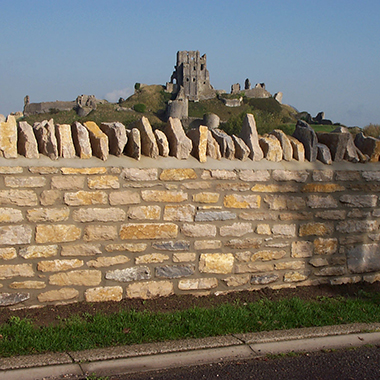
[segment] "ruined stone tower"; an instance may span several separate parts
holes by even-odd
[[[207,99],[215,97],[215,91],[210,84],[209,75],[206,65],[206,53],[201,57],[199,51],[177,51],[177,62],[169,83],[167,83],[167,91],[178,93],[182,85],[185,97],[189,99],[187,100],[195,101]]]

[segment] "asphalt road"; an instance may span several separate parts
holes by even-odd
[[[359,348],[325,352],[319,352],[306,354],[280,355],[245,361],[231,362],[224,362],[208,365],[189,367],[121,376],[111,376],[108,380],[174,380],[179,379],[236,380],[252,379],[259,380],[306,380],[310,379],[327,380],[380,380],[380,346],[365,347]]]

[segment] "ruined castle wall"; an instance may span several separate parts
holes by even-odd
[[[206,294],[266,287],[276,288],[323,284],[338,284],[362,281],[372,282],[380,280],[379,206],[380,172],[378,164],[334,163],[330,166],[315,163],[221,160],[210,160],[203,164],[193,158],[178,160],[172,157],[154,159],[143,156],[140,162],[128,157],[111,157],[105,162],[93,157],[89,159],[28,159],[19,156],[15,159],[0,158],[0,306],[20,307],[86,300],[90,302],[136,298],[148,298],[173,294]]]

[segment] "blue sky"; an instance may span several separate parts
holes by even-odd
[[[231,84],[239,82],[243,87],[245,78],[249,78],[252,84],[263,82],[270,93],[283,92],[283,102],[314,115],[323,110],[327,118],[346,124],[364,126],[370,123],[380,123],[380,29],[379,24],[380,0],[276,0],[256,1],[194,0],[190,1],[128,0],[89,1],[55,0],[0,0],[1,27],[0,36],[1,57],[0,62],[0,113],[5,114],[23,109],[23,98],[28,93],[32,102],[63,100],[74,100],[79,94],[90,94],[113,101],[131,94],[135,82],[150,84],[164,84],[170,79],[178,50],[199,50],[201,54],[206,53],[211,84],[217,89],[223,89],[229,92]]]

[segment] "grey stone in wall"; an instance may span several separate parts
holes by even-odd
[[[190,276],[194,274],[194,266],[189,264],[185,264],[181,265],[171,265],[159,266],[155,268],[155,273],[156,277],[173,278],[178,278]]]
[[[190,248],[190,242],[188,241],[167,241],[163,242],[156,242],[151,245],[155,249],[167,251],[188,251]]]
[[[364,273],[378,271],[380,270],[380,246],[377,244],[364,244],[348,250],[347,255],[347,261],[349,270],[353,273]]]
[[[380,153],[380,140],[370,136],[366,136],[361,132],[356,135],[356,136],[354,141],[355,145],[359,148],[362,153],[369,156],[371,162],[377,162],[379,161]]]
[[[31,125],[24,121],[21,121],[18,126],[18,140],[17,144],[18,148],[18,153],[28,158],[39,158],[38,145]]]
[[[301,120],[298,120],[295,131],[292,136],[301,142],[304,146],[306,159],[312,162],[316,162],[318,150],[317,145],[318,141],[317,136],[314,130],[305,122]]]
[[[25,301],[29,299],[31,294],[27,293],[0,293],[0,306],[9,306],[17,304]]]
[[[256,127],[256,123],[253,114],[247,114],[244,119],[241,132],[239,136],[244,141],[251,151],[249,157],[254,161],[261,161],[264,157],[263,151],[260,148],[258,135]]]
[[[124,282],[136,281],[150,279],[151,275],[150,270],[149,268],[145,266],[140,266],[142,267],[135,267],[115,270],[106,272],[105,278],[109,280]]]
[[[279,276],[275,274],[269,274],[263,275],[265,274],[261,275],[252,275],[250,282],[253,285],[264,285],[277,281],[279,278]]]
[[[235,213],[228,211],[201,211],[196,213],[195,220],[197,222],[212,221],[216,221],[221,220],[219,221],[231,220],[236,219],[237,215]]]
[[[326,145],[330,150],[333,161],[338,162],[343,161],[346,155],[347,148],[349,144],[350,136],[352,140],[351,134],[347,133],[317,133],[318,141],[321,143]]]
[[[317,148],[317,159],[323,163],[331,166],[332,162],[331,154],[329,149],[326,145],[319,143],[316,144]]]
[[[108,137],[109,143],[109,150],[110,154],[117,156],[121,156],[128,141],[125,127],[122,123],[118,122],[114,122],[112,123],[101,123],[100,128]]]

